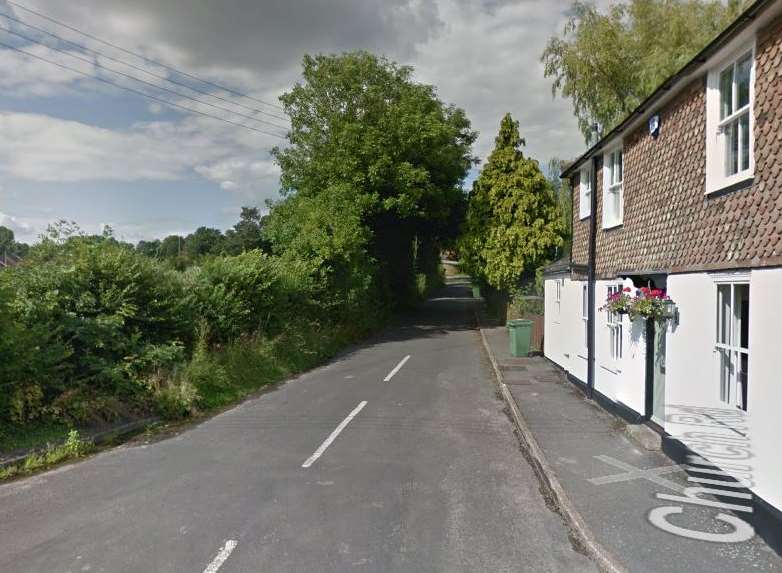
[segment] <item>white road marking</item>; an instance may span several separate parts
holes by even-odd
[[[325,451],[351,421],[366,405],[368,401],[362,401],[337,427],[320,446],[301,466],[303,468],[309,468]]]
[[[228,558],[236,547],[238,543],[236,540],[227,540],[213,560],[202,573],[217,573],[220,568]]]
[[[410,355],[406,355],[399,363],[384,379],[385,383],[386,382],[390,381],[393,376],[399,371],[410,358]]]

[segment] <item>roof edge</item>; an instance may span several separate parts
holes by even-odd
[[[582,163],[603,147],[606,142],[612,139],[624,130],[662,96],[671,93],[673,89],[693,68],[704,64],[709,57],[730,41],[748,26],[757,16],[761,12],[776,0],[757,0],[743,12],[724,30],[681,68],[666,79],[613,129],[607,134],[602,137],[590,148],[568,165],[560,174],[560,178],[566,178],[573,174]]]

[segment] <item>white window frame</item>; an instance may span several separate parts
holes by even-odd
[[[716,300],[715,313],[715,356],[716,378],[719,384],[719,397],[720,401],[740,409],[747,410],[747,404],[743,403],[742,384],[748,382],[749,346],[749,339],[746,347],[742,347],[740,338],[742,326],[740,312],[736,317],[736,286],[747,286],[751,305],[750,285],[749,276],[744,277],[729,277],[715,279]],[[729,290],[729,316],[730,324],[723,325],[722,300],[722,292],[726,286]],[[747,370],[742,370],[742,356],[746,357]],[[726,334],[726,340],[723,340],[723,330]]]
[[[616,227],[623,224],[623,177],[624,169],[623,146],[620,144],[606,151],[603,156],[603,228],[606,229]],[[618,165],[615,159],[617,156],[619,157]],[[615,210],[612,206],[616,206]]]
[[[583,167],[580,172],[579,181],[579,216],[581,220],[588,218],[591,214],[591,190],[592,182],[591,167]]]
[[[555,300],[556,310],[558,317],[561,313],[561,302],[562,288],[564,280],[562,279],[555,279]]]
[[[706,194],[712,193],[745,181],[754,177],[755,162],[754,157],[754,107],[755,97],[756,51],[754,37],[750,42],[746,42],[713,65],[708,72],[706,110],[707,122],[706,139]],[[739,119],[748,114],[749,144],[747,169],[741,169],[741,137],[738,138],[739,170],[733,174],[727,173],[727,132],[730,125],[739,126]],[[749,54],[751,61],[748,104],[737,110],[735,109],[738,95],[735,72],[737,63]],[[722,72],[733,66],[733,75],[731,99],[732,113],[724,118],[720,117],[721,100],[720,81]]]
[[[588,332],[589,328],[588,311],[589,304],[588,289],[586,283],[582,287],[582,320],[584,328],[584,348],[588,348]]]
[[[612,312],[606,312],[607,327],[609,331],[609,356],[614,361],[618,361],[622,359],[623,351],[623,334],[622,315]],[[613,294],[623,292],[623,284],[607,286],[607,295],[606,299]]]

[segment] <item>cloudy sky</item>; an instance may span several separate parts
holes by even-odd
[[[416,80],[436,85],[441,99],[464,108],[480,134],[475,153],[485,159],[502,115],[509,110],[520,121],[529,154],[543,161],[555,155],[566,159],[584,148],[567,100],[552,99],[549,80],[544,79],[539,58],[548,38],[562,30],[570,0],[70,0],[18,0],[0,2],[0,66],[0,224],[12,227],[20,239],[30,241],[55,218],[75,219],[88,232],[98,232],[104,223],[113,226],[118,236],[130,241],[191,231],[201,225],[227,228],[235,222],[241,205],[262,205],[266,198],[277,196],[278,170],[269,157],[269,148],[282,142],[272,134],[284,132],[286,118],[273,104],[298,78],[303,54],[366,49],[416,67]],[[96,37],[170,66],[164,68],[97,41]],[[113,83],[177,104],[172,107],[117,87]],[[214,83],[196,83],[191,78],[174,73],[173,67]],[[44,17],[63,22],[92,38]],[[221,92],[215,84],[234,90]],[[164,83],[166,77],[181,84]]]

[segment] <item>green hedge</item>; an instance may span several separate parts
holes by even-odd
[[[333,352],[334,344],[356,336],[373,321],[372,297],[364,296],[363,308],[353,308],[352,316],[362,312],[365,324],[355,325],[345,320],[339,301],[345,298],[355,307],[360,293],[329,292],[322,284],[322,261],[295,260],[252,251],[237,256],[206,259],[182,272],[116,243],[73,237],[61,245],[45,244],[23,264],[0,274],[0,425],[61,422],[80,425],[108,421],[154,411],[173,416],[188,414],[195,406],[210,407],[249,391],[251,377],[239,362],[240,353],[261,372],[257,380],[263,381],[314,364],[314,359]],[[294,342],[304,359],[280,350],[280,341]]]

